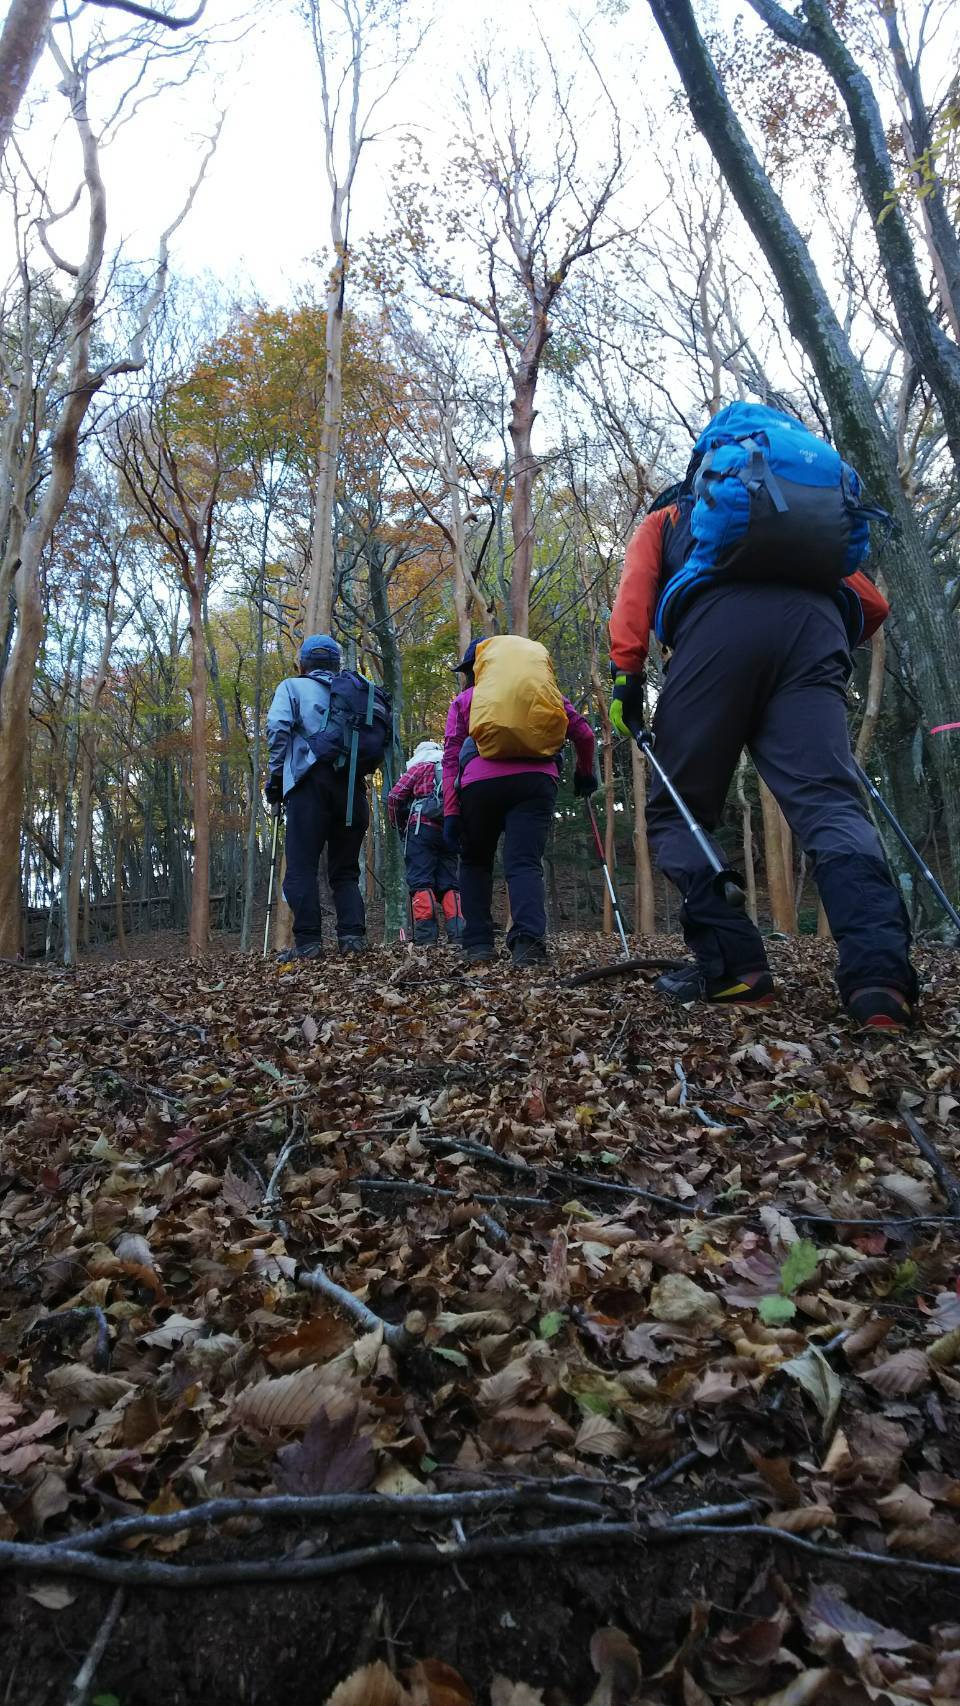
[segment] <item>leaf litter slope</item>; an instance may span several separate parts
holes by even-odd
[[[950,955],[929,952],[925,1027],[906,1039],[861,1045],[838,1016],[822,945],[776,943],[781,1005],[759,1014],[668,1008],[641,979],[568,990],[560,980],[599,952],[596,938],[567,939],[549,974],[464,973],[453,955],[375,954],[360,963],[275,968],[250,958],[89,965],[72,977],[2,969],[7,1018],[0,1054],[0,1540],[7,1548],[57,1544],[124,1515],[169,1519],[96,1556],[185,1567],[221,1557],[321,1561],[342,1546],[411,1540],[398,1497],[512,1489],[542,1508],[439,1514],[411,1553],[514,1543],[529,1551],[539,1533],[618,1524],[624,1546],[655,1544],[686,1521],[704,1529],[683,1546],[724,1548],[723,1523],[750,1531],[765,1570],[753,1620],[725,1627],[694,1601],[683,1661],[643,1697],[806,1699],[846,1675],[856,1698],[950,1699],[960,1696],[960,1633],[946,1622],[908,1636],[876,1624],[843,1596],[847,1550],[930,1567],[931,1605],[960,1560],[960,1226],[952,1222],[960,1163],[960,987]],[[224,1535],[177,1525],[176,1512],[213,1499],[342,1496],[393,1494],[396,1521],[350,1507],[368,1527],[303,1540],[311,1525],[248,1527],[224,1551]],[[771,1588],[804,1567],[820,1594]],[[903,1120],[904,1109],[933,1146],[933,1168]],[[357,1321],[329,1282],[368,1306]]]

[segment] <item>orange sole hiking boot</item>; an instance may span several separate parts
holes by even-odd
[[[879,986],[862,988],[853,992],[845,1003],[849,1015],[858,1031],[877,1033],[902,1033],[911,1027],[914,1021],[914,1007],[902,990],[891,987]]]
[[[777,996],[772,974],[766,969],[710,980],[706,979],[696,965],[665,973],[655,980],[654,988],[674,1001],[680,1003],[703,1001],[709,1004],[765,1007],[774,1006]]]

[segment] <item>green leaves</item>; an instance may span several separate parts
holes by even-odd
[[[816,1245],[808,1239],[798,1239],[790,1248],[786,1257],[780,1268],[780,1292],[764,1296],[759,1302],[758,1311],[763,1322],[769,1326],[788,1324],[796,1315],[796,1306],[792,1300],[792,1294],[813,1278],[819,1263],[819,1255]]]

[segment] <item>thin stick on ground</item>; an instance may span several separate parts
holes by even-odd
[[[592,967],[566,978],[564,982],[566,987],[577,987],[593,982],[630,974],[642,970],[667,970],[682,969],[682,962],[675,959],[648,957],[641,957],[624,960],[607,965]]]
[[[410,1349],[415,1341],[403,1326],[387,1322],[359,1298],[330,1278],[322,1267],[304,1269],[291,1258],[279,1257],[278,1262],[282,1270],[299,1285],[326,1298],[337,1306],[367,1332],[382,1331],[384,1341],[391,1349],[400,1352]]]
[[[121,1610],[124,1598],[124,1587],[118,1587],[112,1597],[109,1607],[86,1657],[76,1676],[65,1701],[65,1706],[86,1706],[96,1673],[105,1653]]]
[[[98,1551],[144,1535],[155,1538],[217,1525],[240,1518],[266,1522],[304,1522],[313,1517],[336,1522],[364,1517],[393,1523],[420,1518],[440,1522],[463,1516],[488,1516],[516,1509],[537,1508],[566,1511],[596,1518],[600,1508],[596,1500],[557,1490],[557,1482],[545,1484],[394,1496],[372,1493],[291,1494],[221,1498],[173,1512],[139,1514],[110,1521],[94,1529],[68,1535],[49,1544],[61,1551]],[[588,1483],[602,1492],[608,1490],[608,1483]],[[702,1512],[683,1513],[688,1521]]]
[[[758,1523],[717,1523],[670,1519],[657,1526],[633,1522],[591,1522],[505,1535],[488,1535],[436,1544],[413,1541],[386,1541],[340,1552],[302,1558],[264,1557],[236,1562],[178,1565],[151,1559],[102,1557],[92,1552],[13,1542],[0,1542],[0,1569],[24,1569],[37,1573],[187,1590],[231,1582],[307,1580],[342,1575],[362,1568],[401,1564],[451,1568],[487,1558],[509,1555],[536,1555],[544,1560],[560,1549],[624,1545],[648,1547],[715,1535],[727,1543],[731,1536],[750,1536],[774,1545],[784,1545],[828,1561],[834,1569],[855,1565],[920,1574],[960,1583],[960,1566],[906,1556],[822,1545],[788,1531]]]
[[[951,1215],[960,1215],[960,1181],[949,1167],[910,1110],[902,1105],[899,1109],[899,1116],[917,1145],[921,1153],[932,1169],[941,1187]]]
[[[518,1159],[506,1157],[490,1147],[472,1140],[438,1136],[417,1132],[418,1141],[427,1147],[457,1151],[514,1173],[604,1194],[645,1201],[672,1213],[692,1218],[698,1211],[679,1199],[651,1192],[625,1182],[597,1178],[588,1173],[547,1165],[539,1167]],[[518,1202],[531,1199],[515,1198]]]

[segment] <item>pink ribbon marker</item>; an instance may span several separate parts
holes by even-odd
[[[952,722],[936,726],[930,730],[931,735],[952,730],[956,730],[960,729],[960,722]]]

